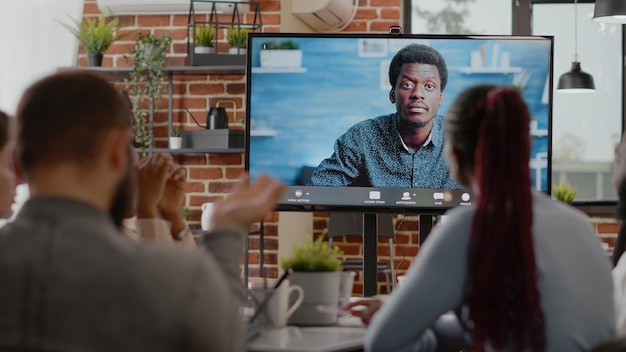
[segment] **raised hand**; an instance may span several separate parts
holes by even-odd
[[[211,223],[214,228],[230,226],[237,226],[248,227],[254,223],[262,220],[264,216],[274,208],[276,203],[284,192],[286,187],[278,181],[271,178],[267,175],[262,175],[251,184],[249,186],[249,176],[245,174],[240,177],[232,193],[221,201],[216,202]]]

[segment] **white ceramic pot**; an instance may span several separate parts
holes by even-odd
[[[209,54],[214,53],[216,52],[214,47],[202,46],[196,46],[194,49],[194,53],[199,54]]]
[[[229,54],[240,55],[245,55],[246,53],[246,48],[232,47],[230,48],[229,49]]]
[[[181,149],[182,145],[182,137],[169,137],[169,148],[172,149]]]
[[[300,306],[289,319],[289,324],[302,325],[331,325],[336,323],[338,315],[336,311],[319,309],[319,307],[329,307],[336,308],[339,302],[340,280],[341,271],[335,272],[294,272],[288,277],[291,284],[301,286],[304,292],[304,300]]]

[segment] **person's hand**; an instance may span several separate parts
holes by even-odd
[[[170,162],[168,176],[162,196],[158,204],[158,208],[163,218],[171,223],[171,231],[173,236],[177,235],[186,226],[186,222],[183,218],[181,210],[185,202],[185,194],[186,176],[188,172],[173,161]]]
[[[169,175],[165,184],[164,190],[158,204],[158,208],[164,216],[174,213],[177,214],[181,212],[181,209],[184,204],[185,198],[186,170],[174,163],[171,164]]]
[[[369,325],[372,318],[382,305],[383,301],[379,299],[374,298],[370,299],[363,299],[352,302],[342,308],[346,310],[350,310],[352,315],[360,318],[365,325]]]
[[[622,137],[620,143],[616,146],[614,152],[615,152],[614,169],[613,167],[612,182],[613,186],[617,194],[619,195],[620,189],[625,186],[626,180],[626,138]]]
[[[287,187],[278,181],[271,178],[267,175],[263,175],[248,186],[249,176],[245,174],[240,177],[238,182],[231,194],[222,200],[215,203],[211,224],[215,228],[230,226],[239,226],[247,228],[255,222],[262,220],[265,215],[273,209],[276,203]]]
[[[159,154],[154,154],[145,157],[137,163],[137,193],[138,197],[137,202],[137,218],[157,218],[157,206],[163,194],[169,171],[169,161],[171,157]]]

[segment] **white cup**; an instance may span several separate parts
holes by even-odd
[[[202,209],[201,222],[201,226],[202,230],[207,231],[210,229],[211,225],[211,220],[213,212],[213,208],[214,204],[212,203],[203,203],[201,209]]]
[[[300,307],[304,298],[304,293],[302,288],[297,285],[290,285],[289,281],[285,280],[276,290],[263,308],[262,306],[263,311],[257,316],[257,322],[253,322],[264,328],[278,328],[286,326],[288,318]],[[250,288],[251,297],[256,310],[259,306],[272,291],[276,280],[270,280],[273,282],[267,288],[263,287],[254,287]],[[290,298],[295,293],[297,296],[295,301],[289,306]]]

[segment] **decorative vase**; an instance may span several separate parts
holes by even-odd
[[[169,137],[169,145],[170,149],[181,149],[182,145],[183,138],[181,137]]]
[[[88,61],[88,66],[94,67],[98,67],[102,65],[103,54],[101,53],[88,53],[87,57]]]
[[[216,52],[215,47],[205,46],[197,46],[195,47],[194,48],[194,53],[197,54],[209,54],[214,53]]]
[[[290,275],[289,280],[293,285],[297,285],[303,288],[304,294],[304,299],[301,305],[289,319],[289,324],[302,325],[331,325],[336,323],[338,317],[336,311],[332,310],[323,310],[318,307],[326,307],[337,308],[339,304],[340,277],[341,272],[337,271],[335,272],[295,272]]]

